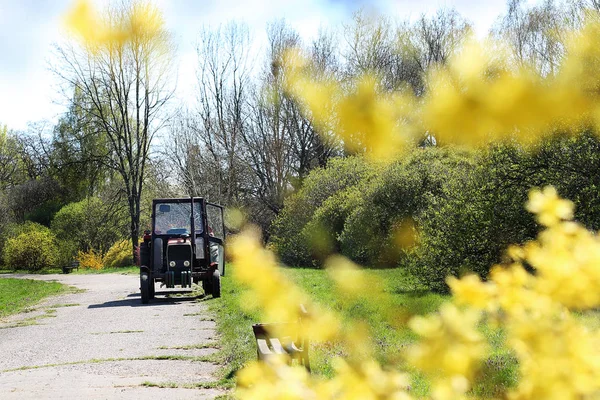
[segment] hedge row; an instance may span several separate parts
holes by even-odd
[[[555,135],[534,146],[528,148],[509,142],[494,145],[483,150],[469,152],[452,148],[417,148],[385,167],[370,165],[357,156],[334,161],[325,168],[316,170],[308,176],[302,189],[288,199],[283,210],[273,224],[272,246],[286,264],[320,266],[323,259],[332,252],[339,252],[359,263],[375,267],[406,267],[423,283],[433,290],[446,291],[445,278],[449,275],[460,275],[470,270],[485,278],[491,266],[500,261],[507,246],[513,243],[521,243],[534,238],[539,228],[524,207],[528,191],[533,187],[554,185],[562,196],[574,201],[577,209],[576,218],[590,228],[600,229],[600,142],[595,135],[585,132],[576,136]],[[400,246],[401,233],[412,229],[418,231],[419,240],[414,247]]]

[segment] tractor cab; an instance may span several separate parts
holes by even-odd
[[[140,246],[140,283],[142,303],[147,304],[155,295],[155,282],[159,282],[168,288],[179,286],[183,288],[190,287],[192,283],[201,283],[206,294],[210,294],[214,297],[220,297],[221,288],[220,279],[225,274],[224,253],[224,244],[225,234],[222,206],[206,202],[202,197],[172,199],[154,199],[152,206],[152,230],[145,233],[143,242]]]

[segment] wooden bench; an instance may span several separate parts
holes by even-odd
[[[296,361],[298,365],[303,365],[310,373],[309,348],[309,339],[301,334],[301,329],[302,319],[295,323],[261,323],[253,324],[252,326],[257,345],[257,352],[258,360],[265,360],[274,355],[288,355],[291,362]],[[308,314],[302,305],[300,314],[306,317]]]
[[[66,274],[70,273],[74,269],[78,270],[80,264],[79,261],[75,261],[77,260],[73,261],[72,262],[70,266],[63,266],[62,269],[63,273]]]

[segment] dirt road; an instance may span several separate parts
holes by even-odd
[[[145,398],[168,399],[211,399],[224,393],[216,389],[198,388],[199,384],[212,382],[218,366],[210,361],[210,355],[215,352],[215,324],[208,314],[206,302],[198,302],[190,293],[163,295],[174,290],[162,290],[157,287],[157,298],[147,305],[142,305],[139,296],[139,276],[107,274],[103,275],[57,275],[23,276],[29,278],[59,281],[83,290],[48,299],[27,312],[0,321],[0,399],[134,399]]]

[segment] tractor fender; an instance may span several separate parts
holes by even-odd
[[[140,268],[140,273],[146,273],[150,274],[150,269],[149,267],[145,265],[141,265]]]

